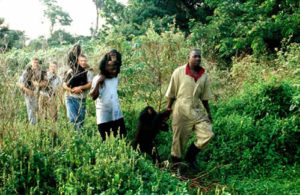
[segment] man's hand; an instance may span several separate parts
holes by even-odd
[[[39,87],[39,82],[36,81],[32,81],[32,82],[35,87]]]
[[[210,113],[209,112],[208,117],[209,120],[212,124],[213,122],[212,117]]]
[[[80,86],[76,87],[75,87],[71,89],[71,93],[79,94],[82,93],[82,90]]]
[[[26,94],[30,96],[34,96],[34,91],[33,91],[29,89],[24,87],[23,90]]]

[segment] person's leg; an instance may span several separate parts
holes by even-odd
[[[68,118],[71,123],[75,125],[76,123],[77,115],[78,111],[78,107],[79,107],[77,98],[71,97],[72,96],[67,96],[66,98],[66,102],[67,114]]]
[[[57,120],[57,107],[56,100],[56,96],[51,96],[53,97],[50,97],[48,102],[49,108],[49,113],[50,117],[53,122]]]
[[[38,102],[39,108],[38,112],[39,114],[39,119],[46,119],[47,117],[47,110],[48,104],[47,100],[48,102],[48,97],[41,95],[40,94]]]
[[[113,122],[113,126],[112,130],[115,137],[116,137],[119,132],[121,138],[124,138],[126,135],[126,131],[124,118],[120,118],[122,119],[119,119]]]
[[[179,120],[176,122],[177,121],[172,122],[173,136],[172,142],[171,155],[175,160],[181,159],[183,156],[184,149],[191,135],[193,125],[191,121],[187,121]]]
[[[98,124],[98,130],[101,136],[103,141],[107,140],[106,139],[106,136],[109,136],[110,134],[110,130],[112,127],[112,123],[110,122],[106,122],[108,123],[104,123]]]
[[[35,124],[36,121],[35,116],[35,102],[34,98],[29,96],[25,96],[25,100],[27,111],[28,117],[30,124],[33,124],[31,125]]]
[[[202,150],[207,146],[209,142],[214,136],[214,134],[212,130],[212,124],[208,122],[204,121],[204,122],[199,123],[195,125],[195,130],[194,130],[196,137],[197,140],[194,143],[194,145],[198,148]]]
[[[78,110],[77,114],[76,125],[77,127],[81,127],[83,126],[86,112],[86,99],[78,99]]]
[[[198,168],[198,164],[196,162],[196,155],[207,146],[208,143],[214,135],[214,134],[212,131],[212,125],[208,122],[202,122],[195,125],[195,130],[194,130],[196,137],[197,140],[193,143],[191,145],[188,150],[186,155],[185,160],[190,163],[193,167],[197,169]]]

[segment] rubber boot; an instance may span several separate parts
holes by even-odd
[[[200,151],[200,149],[196,147],[194,143],[192,144],[191,144],[186,154],[185,160],[190,164],[190,166],[194,168],[195,169],[199,169],[199,166],[196,161],[196,156]]]

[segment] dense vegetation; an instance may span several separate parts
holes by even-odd
[[[151,1],[130,0],[127,8],[115,1],[95,1],[102,9],[98,11],[112,24],[96,39],[70,36],[59,30],[46,40],[42,37],[23,49],[11,47],[0,55],[0,95],[0,193],[7,194],[22,193],[63,193],[72,194],[76,193],[93,194],[97,193],[112,194],[189,194],[202,192],[220,194],[300,194],[300,149],[299,145],[300,135],[299,123],[300,105],[299,71],[300,57],[299,32],[299,5],[297,1]],[[67,122],[64,103],[59,108],[59,119],[56,125],[44,120],[35,126],[30,126],[27,121],[25,102],[16,85],[18,78],[33,56],[38,56],[43,66],[48,62],[53,60],[58,61],[61,75],[66,68],[66,55],[72,44],[80,39],[91,66],[97,75],[99,60],[105,52],[112,48],[118,49],[123,54],[123,64],[120,77],[119,95],[128,133],[127,139],[121,140],[111,138],[103,143],[96,128],[94,101],[87,99],[87,116],[83,131],[75,131]],[[204,67],[211,78],[214,97],[210,104],[214,121],[213,130],[216,136],[206,150],[200,153],[197,159],[200,165],[201,171],[192,174],[191,178],[178,178],[169,170],[170,150],[173,132],[161,132],[157,138],[159,152],[165,163],[160,167],[153,165],[149,157],[140,154],[131,147],[137,124],[138,113],[144,106],[149,105],[160,111],[166,107],[166,99],[164,95],[172,70],[185,63],[189,48],[201,47]],[[176,24],[168,24],[174,20]]]

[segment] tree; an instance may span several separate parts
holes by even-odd
[[[21,48],[25,46],[26,37],[25,36],[23,31],[15,30],[10,30],[8,26],[4,25],[4,19],[2,18],[0,18],[0,52],[5,52],[12,48]]]
[[[40,36],[36,39],[34,39],[29,42],[28,47],[33,50],[36,50],[48,48],[48,45],[47,40],[44,36]]]
[[[54,30],[55,25],[58,23],[63,26],[67,26],[71,24],[72,20],[68,13],[64,11],[63,11],[61,7],[57,5],[57,1],[55,0],[42,0],[43,4],[47,7],[46,8],[44,11],[44,16],[45,16],[49,19],[50,23],[50,35],[52,35]]]
[[[103,6],[101,14],[105,18],[108,25],[106,27],[110,28],[114,33],[118,32],[124,35],[130,39],[130,36],[135,36],[144,34],[151,25],[154,25],[154,30],[159,33],[163,32],[170,29],[168,24],[175,22],[176,26],[180,29],[188,34],[190,33],[190,29],[189,22],[193,19],[200,22],[205,23],[207,22],[207,16],[213,15],[213,10],[206,4],[204,0],[157,0],[129,0],[127,6],[124,5],[114,0],[101,0],[101,2],[104,2],[105,6]]]
[[[55,46],[67,44],[73,44],[75,43],[75,39],[70,33],[66,32],[63,30],[58,30],[54,32],[51,37],[47,39],[47,42],[49,46]]]
[[[94,5],[95,3],[96,11],[96,21],[95,28],[91,28],[92,39],[93,37],[94,39],[97,34],[99,29],[99,16],[101,11],[105,5],[105,0],[93,0]]]
[[[213,14],[205,24],[195,20],[192,30],[195,43],[201,43],[205,46],[203,51],[207,53],[214,53],[214,57],[218,57],[227,62],[227,64],[231,62],[231,57],[247,54],[255,54],[272,53],[281,47],[281,42],[284,40],[288,40],[291,42],[300,42],[300,27],[299,14],[300,16],[299,2],[295,0],[286,1],[278,0],[271,1],[267,0],[235,0],[209,1],[207,0],[207,5],[214,10]]]

